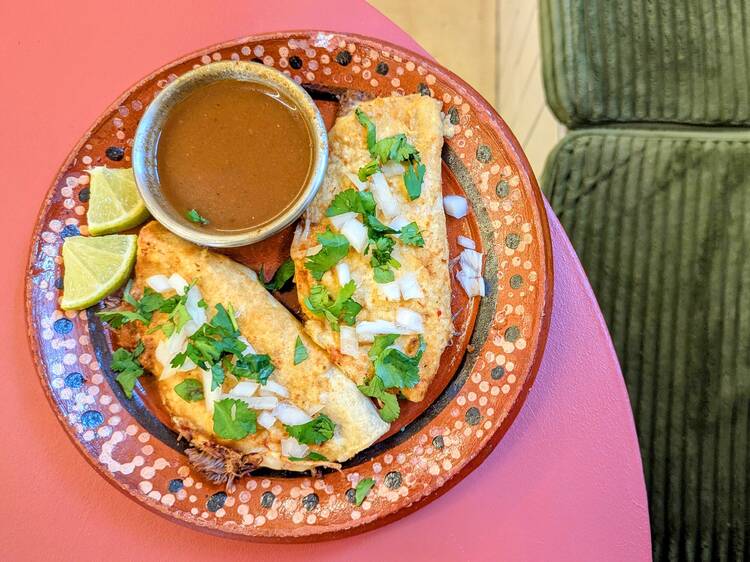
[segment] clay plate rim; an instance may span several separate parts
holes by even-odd
[[[178,516],[171,515],[139,500],[90,457],[82,443],[69,431],[48,385],[35,336],[37,326],[32,315],[31,304],[32,279],[27,275],[24,293],[24,300],[29,348],[38,378],[48,402],[68,438],[89,464],[109,483],[116,489],[150,511],[188,528],[223,537],[245,542],[272,543],[312,543],[353,536],[387,525],[425,506],[450,490],[481,464],[494,449],[513,423],[525,401],[535,381],[546,344],[550,326],[553,297],[554,274],[551,236],[543,197],[530,165],[517,139],[503,119],[484,97],[454,73],[420,54],[391,42],[359,34],[329,30],[295,29],[246,36],[198,49],[180,58],[167,62],[132,85],[100,113],[99,117],[82,135],[63,161],[43,201],[28,244],[28,260],[24,275],[33,267],[36,256],[33,252],[36,239],[34,235],[42,230],[45,211],[54,195],[56,186],[91,133],[107,120],[109,115],[134,91],[168,68],[204,54],[251,41],[277,40],[297,34],[329,34],[348,38],[359,44],[376,49],[386,48],[396,53],[406,55],[426,68],[442,81],[452,82],[477,109],[489,116],[511,153],[512,159],[524,181],[528,183],[535,205],[537,225],[541,231],[544,253],[545,281],[541,318],[537,343],[525,382],[502,423],[495,431],[482,449],[476,451],[462,468],[429,494],[398,510],[368,523],[344,529],[301,536],[263,537],[233,534],[206,527],[197,527]]]

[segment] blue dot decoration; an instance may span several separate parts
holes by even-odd
[[[224,492],[217,492],[209,497],[206,504],[206,507],[209,512],[216,512],[223,507],[227,498],[227,494]]]
[[[101,425],[104,421],[104,417],[99,411],[93,410],[89,410],[84,412],[81,416],[80,420],[83,427],[87,429],[93,429]]]
[[[73,389],[81,388],[84,383],[84,379],[83,375],[79,372],[72,372],[65,377],[64,381],[66,386]]]
[[[183,488],[184,484],[182,479],[171,479],[168,485],[168,488],[169,492],[173,493],[177,492]]]
[[[60,237],[64,239],[68,237],[80,235],[80,231],[77,226],[73,225],[66,225],[60,233]]]
[[[72,331],[73,327],[73,323],[70,319],[66,318],[60,318],[54,322],[53,327],[54,331],[62,335],[67,334]]]

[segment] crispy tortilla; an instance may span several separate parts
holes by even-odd
[[[394,320],[398,307],[405,307],[420,313],[423,318],[426,347],[419,369],[420,379],[416,386],[402,392],[410,401],[421,401],[438,368],[441,355],[452,334],[450,277],[448,263],[449,256],[441,184],[441,152],[443,141],[440,102],[427,96],[411,95],[399,97],[379,98],[358,105],[376,125],[378,139],[403,132],[419,152],[426,169],[420,197],[413,201],[408,200],[401,176],[391,177],[388,182],[399,203],[400,213],[409,221],[416,221],[426,242],[423,248],[397,244],[400,269],[395,271],[397,279],[405,272],[414,272],[425,295],[423,299],[395,302],[386,300],[374,280],[369,256],[361,255],[351,248],[345,260],[357,285],[354,299],[364,307],[356,320]],[[372,159],[367,148],[365,130],[352,112],[338,119],[329,134],[330,158],[324,183],[296,231],[291,252],[295,264],[298,295],[301,304],[316,282],[304,265],[308,250],[318,245],[316,236],[332,224],[324,213],[338,192],[354,187],[344,174],[345,169],[354,174]],[[357,384],[363,384],[371,374],[371,362],[367,356],[368,344],[360,345],[357,356],[341,354],[339,333],[333,331],[326,321],[314,315],[303,306],[308,319],[304,327],[313,339],[328,351],[334,362]],[[418,347],[418,337],[402,336],[398,341],[406,353],[413,354]],[[334,271],[328,271],[321,281],[332,293],[337,294],[340,288]]]
[[[236,311],[239,329],[258,353],[269,355],[276,368],[271,378],[288,389],[291,403],[311,413],[319,408],[336,423],[333,439],[309,449],[336,463],[345,461],[374,442],[388,430],[389,425],[382,421],[373,405],[304,332],[300,323],[266,291],[253,271],[225,257],[180,239],[154,221],[141,230],[138,240],[138,256],[132,292],[137,299],[142,295],[146,279],[154,275],[177,273],[189,282],[195,279],[210,312],[218,304],[231,304]],[[331,462],[294,462],[281,455],[280,440],[288,436],[279,421],[268,431],[259,426],[256,433],[238,441],[223,440],[214,435],[212,416],[206,409],[204,401],[186,402],[174,392],[174,386],[186,378],[202,378],[199,370],[178,373],[157,383],[160,396],[178,431],[191,442],[194,449],[189,452],[190,461],[217,482],[245,474],[256,467],[302,471]],[[137,321],[120,330],[121,344],[131,348],[142,340],[146,349],[139,359],[144,368],[158,377],[164,368],[155,357],[156,346],[166,337],[160,330],[148,335],[147,328]],[[298,365],[293,364],[295,343],[299,335],[307,349],[310,357]],[[164,320],[160,312],[152,322]]]

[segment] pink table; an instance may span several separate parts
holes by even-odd
[[[349,539],[313,545],[258,545],[211,537],[173,524],[143,509],[113,489],[91,469],[66,438],[44,398],[27,350],[22,291],[30,233],[42,198],[69,149],[103,109],[128,86],[162,64],[197,48],[248,34],[285,29],[319,28],[363,33],[419,49],[409,37],[363,1],[302,1],[270,2],[226,1],[214,4],[185,1],[155,5],[154,0],[106,3],[81,0],[67,1],[65,10],[45,1],[5,2],[0,10],[0,59],[4,63],[0,105],[0,166],[6,211],[0,301],[6,321],[0,327],[3,373],[0,379],[0,413],[4,450],[0,467],[0,481],[4,486],[0,508],[0,539],[4,559],[146,560],[251,558],[255,560],[412,560],[648,560],[651,552],[646,494],[632,414],[610,338],[578,260],[556,219],[550,214],[555,260],[555,301],[546,353],[534,388],[514,425],[488,459],[455,489],[423,509],[393,525]]]

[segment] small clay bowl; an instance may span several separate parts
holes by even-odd
[[[245,246],[262,240],[284,229],[299,217],[315,196],[323,181],[328,159],[328,147],[327,134],[323,119],[313,100],[302,87],[279,71],[261,64],[242,61],[224,61],[201,66],[182,75],[167,85],[154,99],[146,110],[137,128],[134,139],[132,163],[137,185],[146,206],[153,217],[176,235],[199,245],[221,248]],[[252,229],[239,232],[224,232],[207,230],[187,220],[166,199],[161,190],[157,168],[157,144],[163,127],[172,108],[198,87],[221,80],[234,80],[258,83],[274,87],[286,95],[291,102],[295,104],[307,121],[313,142],[313,156],[312,171],[305,186],[294,202],[280,215],[271,221]]]

